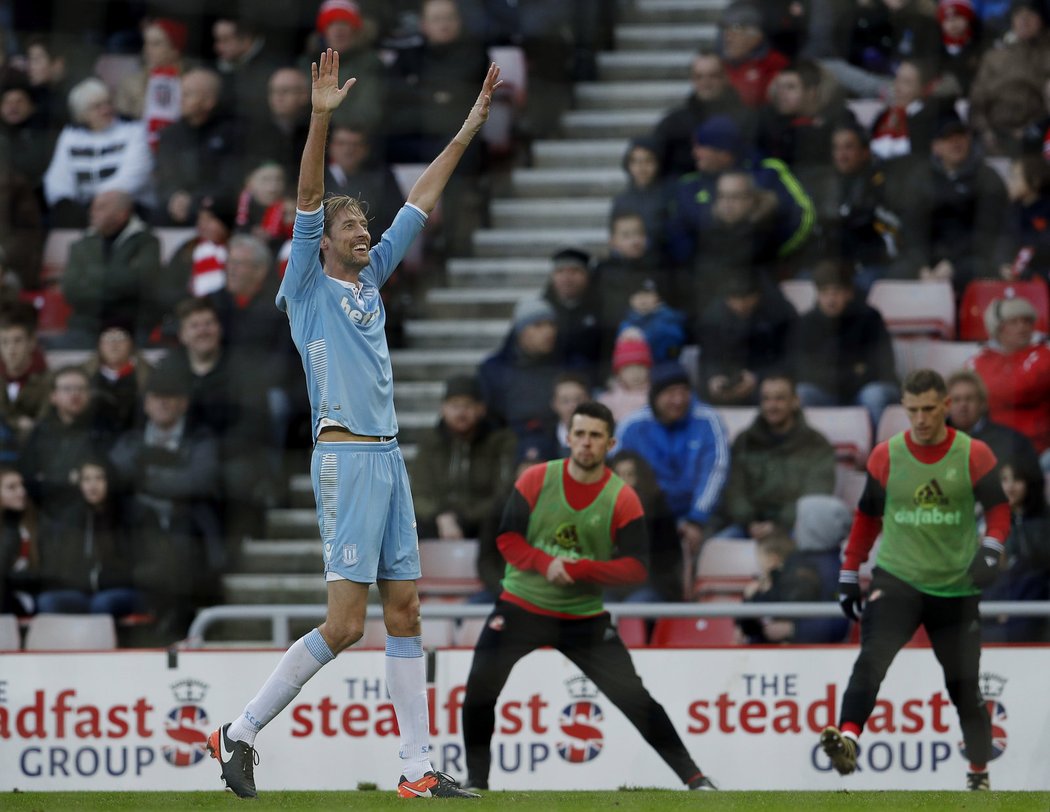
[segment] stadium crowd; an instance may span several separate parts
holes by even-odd
[[[609,201],[608,248],[600,258],[575,245],[555,252],[542,296],[518,302],[503,344],[470,375],[449,379],[436,424],[420,442],[411,477],[421,537],[480,539],[478,570],[491,601],[504,570],[494,539],[503,504],[523,466],[565,456],[567,423],[577,404],[595,396],[619,421],[612,465],[641,495],[650,534],[650,582],[618,600],[696,600],[697,555],[712,538],[757,540],[760,569],[744,600],[827,600],[834,597],[839,549],[850,525],[835,470],[853,464],[806,419],[805,408],[863,406],[872,434],[901,394],[889,314],[868,303],[868,292],[885,279],[942,284],[956,313],[974,285],[1000,282],[977,319],[984,345],[949,382],[952,424],[992,446],[1014,517],[1004,570],[986,598],[1050,598],[1050,549],[1044,472],[1050,469],[1050,347],[1045,342],[1050,254],[1050,3],[1043,0],[734,0],[721,13],[715,45],[697,50],[689,66],[691,92],[624,153],[625,189]],[[261,537],[266,508],[286,504],[289,475],[304,463],[311,434],[303,374],[283,316],[274,307],[295,215],[294,190],[310,112],[309,62],[322,46],[334,47],[357,87],[333,118],[324,188],[367,200],[375,241],[405,201],[392,167],[433,160],[470,106],[494,45],[520,47],[528,67],[528,93],[505,144],[474,143],[445,192],[440,226],[428,229],[425,265],[468,253],[497,177],[529,161],[532,141],[555,136],[576,82],[596,79],[596,53],[611,46],[613,25],[628,3],[472,0],[240,4],[239,14],[186,14],[172,1],[84,4],[58,1],[4,6],[0,18],[0,376],[0,612],[101,612],[149,619],[151,642],[179,639],[197,607],[223,602],[222,577],[237,570],[244,539]],[[741,625],[741,641],[841,641],[843,624],[770,622]],[[424,275],[403,271],[383,289],[392,346]],[[989,640],[1046,640],[1046,622],[1002,619],[987,623]],[[816,304],[801,315],[783,291],[795,279],[813,282]],[[720,409],[756,406],[753,422],[731,435]],[[75,235],[57,260],[44,254],[58,231]],[[165,233],[185,238],[165,249]]]

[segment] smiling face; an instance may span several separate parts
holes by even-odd
[[[333,213],[331,219],[326,215],[325,231],[321,241],[321,253],[325,257],[325,272],[338,278],[344,278],[348,275],[355,277],[350,281],[356,281],[356,274],[369,264],[370,237],[367,218],[359,206],[346,205]]]

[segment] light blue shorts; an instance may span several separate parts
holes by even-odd
[[[378,580],[417,580],[421,574],[414,508],[405,463],[396,439],[385,442],[316,442],[312,456],[311,475],[323,548],[325,580],[345,580],[370,584]]]

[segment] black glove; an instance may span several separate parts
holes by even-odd
[[[838,592],[838,598],[840,606],[845,616],[851,620],[860,621],[863,608],[863,601],[856,571],[842,570],[839,575]]]
[[[969,568],[969,573],[973,582],[974,586],[983,588],[993,583],[996,579],[1000,571],[1000,561],[1004,546],[1000,541],[990,537],[985,537]]]

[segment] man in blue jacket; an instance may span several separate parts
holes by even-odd
[[[633,450],[642,455],[654,470],[659,485],[676,520],[680,539],[695,554],[703,540],[703,530],[719,502],[729,473],[730,455],[727,435],[715,409],[699,400],[691,390],[686,370],[677,361],[660,364],[651,374],[649,405],[629,416],[620,426],[620,450]]]

